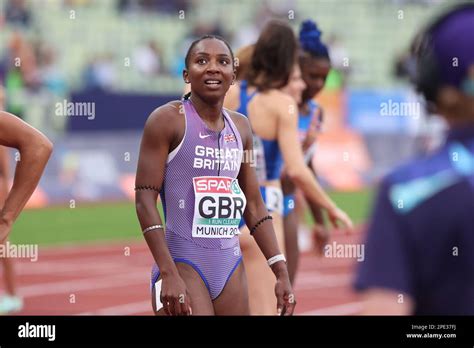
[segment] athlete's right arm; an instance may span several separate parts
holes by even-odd
[[[290,97],[283,95],[275,101],[276,112],[278,112],[278,140],[288,175],[297,186],[304,191],[307,198],[327,210],[330,219],[334,226],[337,227],[337,221],[341,221],[348,229],[352,229],[352,222],[345,212],[339,209],[336,205],[323,190],[304,161],[304,157],[298,137],[297,124],[297,116],[298,108],[296,104]]]
[[[3,243],[9,235],[12,225],[33,193],[40,179],[47,162],[51,154],[53,145],[43,134],[17,117],[6,112],[0,111],[0,145],[11,147],[18,149],[21,157],[16,166],[12,188],[5,199],[5,203],[0,214],[0,243]]]
[[[136,178],[136,188],[135,201],[136,211],[142,230],[150,226],[162,224],[161,218],[156,207],[158,192],[162,188],[165,172],[166,163],[171,144],[177,136],[178,118],[177,112],[173,105],[168,104],[155,110],[148,119],[145,126],[140,148]],[[191,315],[190,303],[185,284],[181,277],[169,251],[163,230],[157,229],[146,232],[144,236],[155,261],[159,268],[161,277],[163,281],[162,285],[161,296],[165,313],[169,315]]]

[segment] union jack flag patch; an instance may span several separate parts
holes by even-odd
[[[224,138],[225,143],[233,142],[237,142],[236,141],[234,134],[226,134],[225,133]]]

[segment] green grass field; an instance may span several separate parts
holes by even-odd
[[[63,207],[55,207],[26,210],[20,216],[13,228],[11,241],[15,243],[21,243],[47,245],[56,244],[66,244],[125,239],[141,239],[140,228],[136,217],[134,204],[130,202],[110,203],[83,205],[77,204],[75,208]],[[350,215],[356,225],[362,223],[366,220],[371,207],[372,189],[356,192],[334,192],[329,194],[336,203]]]
[[[371,189],[361,191],[353,192],[329,192],[329,195],[334,202],[351,217],[355,225],[363,224],[367,219],[370,213],[370,209],[372,208],[372,200],[374,191]],[[313,219],[308,209],[305,219],[306,223],[313,224]]]

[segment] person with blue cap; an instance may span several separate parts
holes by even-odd
[[[365,260],[359,266],[354,286],[363,296],[363,314],[428,315],[474,315],[474,87],[474,3],[456,7],[435,20],[416,37],[411,48],[417,63],[416,75],[413,81],[426,100],[428,108],[441,116],[448,122],[449,130],[445,144],[428,156],[420,158],[397,169],[382,180],[375,203],[375,208],[368,229],[365,247]]]

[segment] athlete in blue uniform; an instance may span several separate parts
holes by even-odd
[[[321,108],[313,99],[323,88],[331,66],[327,47],[320,40],[321,33],[313,21],[307,20],[302,25],[299,37],[300,45],[299,64],[306,87],[300,98],[298,125],[301,143],[307,164],[312,168],[312,160],[315,151],[317,134],[321,131],[323,112]],[[298,238],[298,224],[301,217],[298,213],[301,209],[294,209],[297,205],[301,208],[304,196],[301,192],[295,197],[296,187],[284,172],[282,178],[282,188],[284,195],[284,227],[286,251],[288,267],[291,282],[294,282],[297,269],[299,256]],[[329,236],[329,231],[325,226],[321,207],[307,199],[315,224],[313,231],[318,250],[321,251]]]
[[[360,264],[355,284],[356,289],[364,293],[364,314],[470,315],[474,314],[474,90],[468,86],[473,86],[474,50],[472,36],[466,34],[474,32],[474,5],[470,4],[450,11],[431,25],[415,40],[414,51],[417,61],[418,70],[416,78],[417,87],[449,124],[450,130],[445,145],[432,154],[403,166],[386,177],[380,186],[365,246],[365,261]],[[458,64],[453,65],[453,57],[457,58]]]
[[[297,90],[300,98],[305,87],[297,60],[297,41],[291,28],[286,23],[279,21],[271,21],[263,30],[254,48],[249,69],[245,78],[248,82],[247,88],[242,88],[242,84],[226,95],[227,106],[236,108],[245,106],[246,110],[240,108],[249,118],[255,140],[260,146],[254,144],[255,149],[261,148],[262,156],[256,151],[257,170],[260,164],[259,157],[261,157],[265,167],[260,170],[260,183],[263,188],[262,192],[267,208],[271,212],[279,245],[284,250],[284,235],[282,226],[283,198],[280,181],[283,162],[287,171],[297,185],[308,194],[309,199],[317,203],[327,210],[329,218],[336,227],[339,222],[352,229],[352,223],[349,217],[335,205],[321,188],[305,163],[304,156],[298,140],[297,119],[298,101],[284,89]],[[265,261],[254,242],[249,237],[248,229],[244,227],[240,236],[244,262],[246,268],[249,287],[251,314],[273,314],[275,300],[271,286],[274,281],[273,276],[265,267]]]

